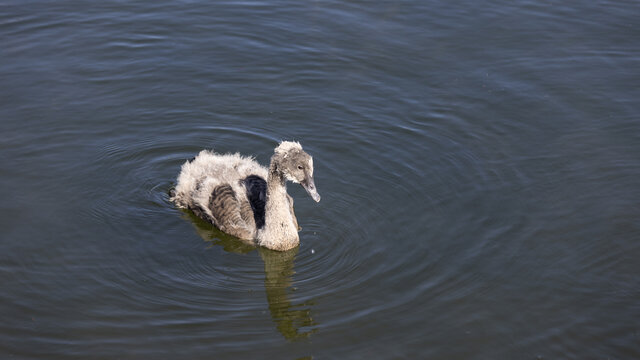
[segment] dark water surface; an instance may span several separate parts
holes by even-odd
[[[0,357],[46,359],[176,359],[399,359],[640,359],[640,4],[636,1],[561,2],[541,1],[413,1],[364,3],[341,1],[193,1],[0,1]],[[316,205],[299,186],[289,185],[302,229],[300,248],[283,254],[246,246],[172,206],[167,197],[183,162],[204,148],[252,154],[265,164],[279,139],[298,139],[314,157],[321,202]]]

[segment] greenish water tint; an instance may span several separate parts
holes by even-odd
[[[640,359],[640,221],[640,86],[640,28],[636,26],[640,5],[628,0],[563,5],[540,2],[465,2],[411,1],[371,4],[336,1],[217,2],[189,1],[124,2],[8,1],[0,3],[0,163],[0,357],[21,359],[118,358],[315,359],[408,358],[449,359],[595,358]],[[279,254],[245,245],[171,205],[168,196],[183,162],[203,149],[248,154],[266,165],[278,140],[298,140],[314,158],[315,180],[323,200],[316,205],[299,186],[289,185],[302,231],[300,248]]]
[[[213,246],[220,246],[227,252],[241,254],[247,254],[257,249],[263,261],[265,278],[264,286],[270,313],[277,326],[278,331],[288,340],[296,340],[308,337],[316,331],[312,325],[316,325],[311,316],[310,308],[313,302],[297,304],[291,304],[289,292],[293,290],[292,279],[294,272],[294,261],[300,248],[282,252],[252,246],[231,236],[226,234],[199,218],[189,211],[185,211],[188,219],[193,222],[199,235]]]

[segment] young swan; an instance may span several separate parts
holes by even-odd
[[[171,200],[179,207],[190,209],[198,216],[212,223],[224,232],[244,240],[250,240],[261,246],[271,249],[284,251],[295,247],[299,244],[298,225],[293,206],[293,200],[287,193],[286,180],[301,184],[307,192],[317,203],[321,199],[316,189],[313,176],[313,158],[304,151],[298,142],[283,141],[276,147],[268,169],[260,165],[252,158],[234,154],[218,154],[205,150],[183,165]]]

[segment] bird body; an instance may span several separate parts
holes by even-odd
[[[316,202],[320,200],[313,178],[313,159],[303,150],[298,142],[283,142],[275,149],[269,168],[263,167],[252,158],[236,154],[219,154],[206,150],[201,151],[195,158],[183,164],[172,198],[178,207],[190,209],[198,216],[212,223],[224,232],[244,240],[252,241],[261,246],[276,250],[287,250],[299,245],[298,224],[293,208],[293,200],[287,193],[286,180],[301,184]]]

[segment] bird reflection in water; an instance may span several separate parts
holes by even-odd
[[[298,247],[284,252],[253,246],[224,233],[187,211],[183,211],[195,226],[197,232],[205,241],[209,242],[214,246],[222,246],[225,251],[234,253],[247,254],[254,250],[258,251],[264,263],[265,278],[264,285],[271,316],[279,332],[288,340],[297,340],[307,338],[318,330],[313,328],[316,324],[312,318],[310,308],[313,303],[309,301],[298,304],[293,304],[290,299],[290,294],[292,290],[292,277],[294,273],[294,261],[298,251]]]
[[[289,298],[288,290],[291,289],[291,281],[294,271],[294,259],[298,252],[297,247],[288,251],[282,252],[275,251],[263,248],[257,248],[263,260],[265,268],[265,289],[271,315],[274,320],[277,324],[277,328],[285,338],[292,340],[307,337],[316,331],[314,329],[307,331],[300,331],[301,328],[310,328],[315,324],[311,316],[310,309],[311,303],[306,302],[298,305],[292,304]]]

